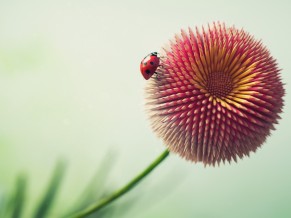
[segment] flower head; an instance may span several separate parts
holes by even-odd
[[[276,62],[261,42],[254,39],[251,35],[244,31],[218,23],[214,24],[200,31],[196,28],[194,32],[190,27],[188,33],[182,30],[180,35],[176,35],[174,41],[169,43],[169,47],[164,49],[158,70],[158,77],[150,80],[146,87],[146,98],[149,115],[153,130],[164,142],[170,151],[175,152],[187,159],[195,162],[200,161],[206,164],[213,165],[241,158],[260,147],[276,124],[283,106],[284,89],[280,77]]]

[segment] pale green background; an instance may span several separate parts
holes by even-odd
[[[182,28],[201,26],[213,21],[224,21],[229,25],[235,25],[248,31],[263,42],[278,61],[286,91],[284,112],[277,129],[257,153],[235,163],[213,168],[187,162],[176,155],[172,155],[138,187],[118,203],[138,196],[138,199],[126,213],[118,214],[113,217],[140,218],[201,218],[283,218],[291,217],[291,149],[290,140],[291,112],[290,107],[291,41],[291,1],[184,1],[153,1],[105,1],[95,0],[73,1],[65,0],[42,1],[0,0],[0,7],[0,173],[0,190],[10,189],[17,174],[23,170],[30,175],[30,204],[39,199],[38,192],[44,188],[56,161],[60,157],[67,159],[69,166],[55,212],[64,209],[75,199],[94,173],[102,159],[111,150],[116,156],[108,155],[115,163],[107,186],[118,187],[126,182],[158,155],[164,148],[161,141],[152,133],[144,111],[143,89],[146,82],[141,76],[139,70],[140,60],[150,51],[157,51]]]

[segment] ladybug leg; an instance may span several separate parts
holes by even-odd
[[[158,80],[160,80],[160,74],[156,72],[155,73],[155,78]]]

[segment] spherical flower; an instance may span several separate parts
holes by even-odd
[[[216,23],[201,30],[189,28],[188,33],[182,30],[161,54],[160,66],[157,71],[158,76],[151,78],[146,87],[146,93],[147,109],[154,132],[162,139],[169,150],[178,154],[188,160],[195,162],[201,161],[206,165],[213,165],[226,161],[230,162],[246,155],[260,147],[280,117],[278,114],[282,111],[284,91],[276,61],[270,54],[267,48],[245,31],[231,27],[227,27],[223,24]]]

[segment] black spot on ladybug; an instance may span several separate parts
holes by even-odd
[[[142,64],[146,66],[147,64],[147,62],[145,62]]]
[[[150,70],[148,68],[145,72],[148,74],[150,74]]]
[[[150,62],[151,65],[154,65],[154,62]]]

